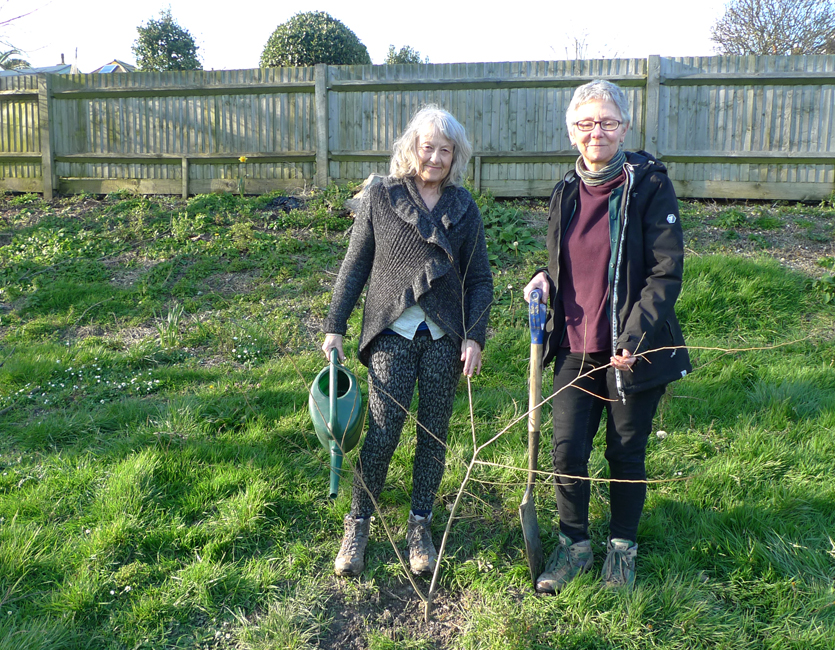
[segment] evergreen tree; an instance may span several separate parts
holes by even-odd
[[[138,70],[145,71],[202,70],[202,65],[197,57],[197,47],[191,34],[175,22],[169,9],[161,11],[158,20],[151,19],[145,24],[137,27],[138,37],[132,46],[132,52],[136,58]]]
[[[349,28],[325,12],[313,11],[295,15],[286,22],[279,25],[270,37],[262,53],[260,63],[261,67],[310,66],[320,63],[335,65],[359,65],[372,63],[367,49]]]

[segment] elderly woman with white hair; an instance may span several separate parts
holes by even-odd
[[[343,341],[349,316],[367,283],[367,290],[358,349],[360,362],[368,366],[368,427],[354,481],[350,514],[345,517],[345,534],[334,565],[336,575],[358,576],[364,568],[371,516],[382,489],[393,453],[397,447],[416,383],[418,388],[415,456],[413,462],[411,509],[408,518],[407,536],[411,570],[417,574],[433,571],[438,558],[430,532],[433,502],[444,472],[447,433],[459,376],[480,373],[493,287],[481,215],[470,193],[460,185],[472,150],[461,124],[447,111],[428,105],[413,117],[402,136],[394,143],[389,176],[368,188],[357,213],[349,245],[334,288],[330,310],[322,328],[326,335],[322,347],[327,357],[334,348],[344,360]]]
[[[589,531],[590,488],[588,466],[593,443],[604,409],[607,413],[605,455],[610,471],[609,491],[611,518],[602,578],[606,587],[629,587],[635,580],[638,526],[646,495],[645,453],[655,411],[668,383],[684,376],[691,368],[674,307],[681,287],[683,264],[683,238],[676,195],[664,165],[645,152],[623,152],[623,144],[630,125],[628,100],[622,89],[607,81],[597,80],[576,88],[565,117],[571,143],[580,152],[575,167],[556,186],[551,196],[547,240],[549,262],[524,289],[526,301],[536,288],[551,307],[544,362],[554,361],[552,453],[559,520],[559,542],[536,585],[537,591],[555,593],[594,564]]]

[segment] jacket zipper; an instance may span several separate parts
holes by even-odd
[[[612,290],[611,308],[612,338],[612,357],[617,354],[617,339],[619,335],[619,323],[617,317],[618,308],[617,301],[617,288],[619,280],[625,235],[628,219],[628,212],[631,189],[634,179],[634,170],[630,163],[625,163],[626,180],[624,192],[624,199],[621,210],[622,219],[619,236]],[[627,403],[623,388],[622,371],[615,369],[615,374],[617,391],[623,403]]]

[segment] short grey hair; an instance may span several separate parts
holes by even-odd
[[[411,177],[419,174],[420,166],[417,150],[419,137],[427,127],[431,127],[453,144],[453,158],[449,173],[440,185],[442,189],[449,185],[461,185],[464,179],[467,165],[472,154],[472,147],[468,140],[463,126],[447,111],[433,104],[423,107],[413,116],[402,135],[394,142],[390,168],[390,176],[397,178]]]
[[[629,111],[629,103],[625,92],[617,85],[606,80],[594,80],[581,86],[576,89],[566,112],[566,124],[570,131],[575,122],[574,117],[579,107],[593,101],[611,101],[618,109],[623,123],[628,126],[630,122]]]

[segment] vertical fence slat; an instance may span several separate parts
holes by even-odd
[[[660,86],[661,82],[661,63],[659,55],[651,55],[648,62],[645,109],[646,113],[644,120],[644,136],[643,149],[653,156],[657,156],[659,151],[659,135],[661,116]]]
[[[42,179],[43,185],[43,198],[48,201],[52,200],[55,187],[52,130],[52,82],[51,75],[45,74],[38,74],[38,106],[40,135]]]
[[[316,185],[320,187],[327,187],[329,178],[328,129],[328,91],[327,87],[328,65],[318,63],[315,67],[315,99],[317,134],[316,163]]]

